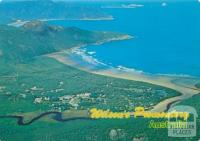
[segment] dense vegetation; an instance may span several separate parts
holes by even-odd
[[[50,110],[60,110],[81,109],[81,110],[90,108],[95,107],[103,109],[110,109],[118,111],[129,110],[133,110],[135,106],[144,106],[150,108],[161,100],[168,97],[174,96],[179,93],[172,90],[150,84],[106,77],[94,75],[63,65],[52,59],[41,57],[33,61],[25,64],[8,65],[1,61],[0,62],[2,67],[0,71],[1,76],[0,83],[0,90],[1,104],[0,102],[1,113],[8,114],[16,113],[17,112],[22,113],[31,112],[39,110],[45,111]],[[40,102],[35,103],[37,98],[43,98]]]
[[[23,115],[28,121],[42,113],[49,111],[55,111],[66,112],[66,110],[72,111],[87,110],[88,108],[95,107],[103,109],[110,109],[116,111],[133,110],[135,106],[143,106],[150,108],[157,103],[165,98],[174,96],[180,94],[174,90],[146,83],[126,80],[94,75],[68,66],[60,63],[43,55],[82,44],[91,44],[100,42],[104,42],[112,38],[124,36],[123,34],[104,32],[95,32],[87,31],[76,28],[66,28],[51,26],[39,22],[32,22],[20,28],[16,28],[4,26],[0,27],[0,106],[1,112],[0,116],[11,115]],[[148,128],[149,121],[144,119],[100,120],[79,120],[62,123],[54,121],[51,117],[47,116],[27,126],[21,126],[17,125],[16,120],[8,118],[0,118],[0,140],[13,141],[13,139],[17,141],[28,140],[37,141],[35,140],[50,141],[64,141],[71,140],[76,141],[85,140],[89,141],[112,140],[131,140],[138,137],[151,140],[156,140],[153,135],[159,133],[167,137],[166,130],[155,130]],[[65,118],[73,115],[65,113]],[[78,112],[77,114],[83,116],[84,113]]]
[[[59,26],[48,25],[45,23],[37,21],[33,21],[35,22],[30,22],[19,28],[12,27],[8,26],[0,26],[0,46],[1,56],[3,56],[8,60],[14,60],[19,62],[32,59],[34,57],[58,51],[63,49],[67,49],[76,46],[91,44],[108,41],[113,38],[118,38],[124,36],[123,34],[106,32],[99,32],[83,30],[75,27],[64,28]]]
[[[185,100],[178,104],[179,105],[186,105],[191,106],[196,109],[196,110],[199,116],[200,114],[200,95],[198,95],[200,94],[196,95],[189,99]]]

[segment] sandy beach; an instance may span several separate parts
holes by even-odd
[[[182,95],[175,97],[170,98],[163,101],[162,101],[153,107],[152,111],[158,111],[158,112],[167,110],[168,109],[168,105],[177,101],[181,101],[185,99],[189,98],[199,93],[200,93],[200,91],[196,89],[196,90],[191,87],[186,87],[173,82],[173,80],[178,79],[175,77],[157,76],[149,76],[145,74],[139,74],[135,73],[128,74],[124,73],[120,73],[114,70],[105,70],[107,71],[94,72],[92,73],[108,76],[125,79],[137,81],[150,83],[153,84],[165,87],[175,90],[181,93]],[[183,78],[178,78],[181,79],[185,79]]]
[[[182,95],[166,99],[155,105],[152,111],[158,111],[156,112],[165,111],[169,108],[169,105],[174,105],[171,103],[176,103],[177,101],[181,101],[185,99],[187,99],[195,95],[200,93],[200,89],[195,89],[193,84],[195,84],[193,79],[186,77],[171,76],[159,75],[152,75],[143,73],[133,72],[123,72],[116,68],[112,68],[104,70],[92,70],[91,67],[82,67],[77,63],[69,58],[68,55],[69,52],[65,51],[66,52],[62,52],[51,54],[47,56],[53,58],[62,63],[79,69],[85,71],[95,74],[100,75],[118,78],[124,79],[137,81],[149,83],[169,88],[177,91],[181,93]],[[190,79],[194,82],[193,83],[187,82],[183,80]],[[198,81],[200,80],[195,80]]]

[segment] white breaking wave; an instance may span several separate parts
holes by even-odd
[[[108,66],[106,64],[93,57],[94,56],[87,55],[87,53],[86,49],[75,48],[71,50],[72,53],[77,55],[81,57],[82,60],[92,65],[98,66],[103,65],[104,66]]]
[[[29,22],[30,21],[24,21],[18,20],[15,22],[7,24],[9,26],[20,27]]]
[[[195,77],[187,74],[167,74],[157,73],[156,75],[164,76],[175,77],[191,77],[189,78]]]
[[[74,48],[72,50],[71,48],[71,53],[79,56],[79,58],[80,56],[82,60],[87,63],[94,66],[104,66],[104,67],[117,69],[119,71],[131,73],[144,73],[143,71],[137,70],[133,68],[128,68],[121,65],[120,65],[116,67],[114,67],[110,65],[104,63],[100,61],[92,56],[91,55],[97,53],[95,52],[87,52],[87,50],[86,49]],[[90,55],[88,55],[89,53]]]
[[[90,52],[86,52],[90,55],[93,55],[97,53],[93,51]]]
[[[91,55],[95,53],[97,52],[87,52],[87,50],[86,49],[74,48],[72,50],[71,48],[71,53],[77,55],[85,62],[91,65],[96,66],[103,66],[108,68],[117,69],[118,71],[130,73],[145,74],[161,76],[176,77],[183,77],[192,78],[193,76],[185,74],[164,74],[160,73],[154,74],[142,71],[143,70],[138,70],[133,68],[129,68],[121,65],[115,66],[117,67],[114,67],[111,65],[106,64],[100,61],[92,56]],[[88,55],[89,53],[90,55]]]
[[[126,72],[139,73],[145,73],[143,71],[134,69],[135,68],[128,68],[121,65],[117,66],[117,69],[121,71]]]
[[[184,78],[182,77],[187,78],[198,78],[196,77],[191,75],[185,74],[166,74],[158,73],[156,74],[145,72],[141,70],[137,70],[133,68],[123,67],[125,66],[120,65],[116,67],[117,69],[117,70],[130,73],[131,73],[146,74],[160,76],[176,77],[180,77]]]

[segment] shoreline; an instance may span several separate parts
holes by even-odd
[[[94,65],[89,62],[84,61],[90,65],[82,65],[77,61],[73,59],[70,58],[70,55],[73,55],[72,50],[75,49],[80,49],[87,46],[89,46],[85,44],[81,45],[79,45],[66,50],[46,55],[45,56],[52,58],[58,61],[59,62],[73,67],[93,74],[100,75],[117,78],[142,82],[148,83],[164,87],[175,90],[176,91],[181,93],[181,95],[165,99],[161,101],[156,105],[155,105],[151,111],[162,112],[167,110],[172,105],[174,105],[170,103],[176,103],[176,101],[181,101],[189,98],[200,93],[200,89],[195,89],[195,83],[200,82],[200,79],[196,77],[186,76],[174,76],[158,74],[150,74],[139,71],[129,71],[131,72],[118,68],[112,67],[106,67],[106,69],[94,69],[98,67]],[[131,39],[134,37],[127,35],[126,35],[116,38],[111,38],[107,40],[95,43],[89,45],[98,45],[103,44],[109,42],[123,40]],[[96,61],[98,62],[97,58]]]
[[[55,21],[111,21],[116,19],[113,17],[101,17],[99,18],[76,18],[72,19],[74,18],[68,18],[70,19],[66,18],[62,19],[63,18],[58,19],[60,18],[57,19],[56,18],[54,19],[37,19],[37,20],[42,22]],[[13,26],[18,27],[22,26],[27,23],[31,21],[35,21],[33,20],[17,20],[13,22],[6,24],[9,26]]]
[[[112,17],[107,17],[93,18],[67,18],[61,19],[63,18],[58,19],[60,18],[56,19],[57,18],[53,19],[37,19],[40,21],[46,21],[44,22],[49,21],[60,21],[58,20],[62,21],[66,21],[64,20],[69,21],[74,21],[72,20],[77,21],[99,21],[103,20],[101,21],[107,20],[105,21],[110,20],[108,21],[113,20],[114,20],[114,17],[110,16]]]
[[[181,85],[178,83],[173,81],[177,80],[181,81],[185,79],[188,79],[189,77],[168,76],[162,75],[152,75],[143,73],[135,72],[125,72],[121,71],[116,68],[111,68],[100,70],[92,70],[91,68],[96,66],[84,67],[80,65],[80,64],[73,60],[69,58],[70,52],[66,51],[64,51],[47,55],[47,57],[53,58],[54,59],[62,63],[76,68],[90,73],[100,75],[117,78],[123,79],[136,81],[148,83],[156,85],[161,86],[175,90],[181,93],[182,95],[177,96],[169,98],[166,99],[160,102],[156,105],[155,105],[151,111],[156,111],[158,112],[165,111],[170,108],[168,106],[177,101],[181,101],[189,98],[200,93],[200,90],[196,89],[195,89],[191,86],[186,87],[187,84],[183,85]],[[75,48],[79,48],[83,46],[78,46]],[[184,82],[185,81],[181,82],[184,83]]]
[[[157,105],[153,106],[153,108],[151,111],[161,112],[169,109],[169,104],[171,107],[171,103],[173,103],[177,101],[181,101],[189,98],[195,95],[200,93],[200,91],[192,88],[179,85],[177,83],[173,83],[173,79],[178,79],[175,77],[158,76],[154,75],[142,74],[136,73],[128,74],[117,72],[114,71],[116,70],[107,70],[109,71],[91,72],[96,74],[103,75],[118,78],[130,80],[142,82],[148,83],[161,86],[175,90],[181,93],[182,95],[177,96],[169,98],[166,99],[158,103]],[[179,79],[183,79],[185,78],[177,78]]]

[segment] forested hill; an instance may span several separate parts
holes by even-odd
[[[10,60],[18,62],[23,61],[29,60],[36,56],[44,55],[50,53],[56,52],[61,50],[70,48],[76,46],[107,42],[113,40],[117,40],[128,36],[123,34],[110,32],[103,32],[83,30],[75,27],[70,27],[66,28],[58,26],[49,25],[43,22],[35,21],[27,23],[23,26],[18,28],[9,26],[0,26],[0,53],[1,51],[0,57],[6,58],[6,60]]]

